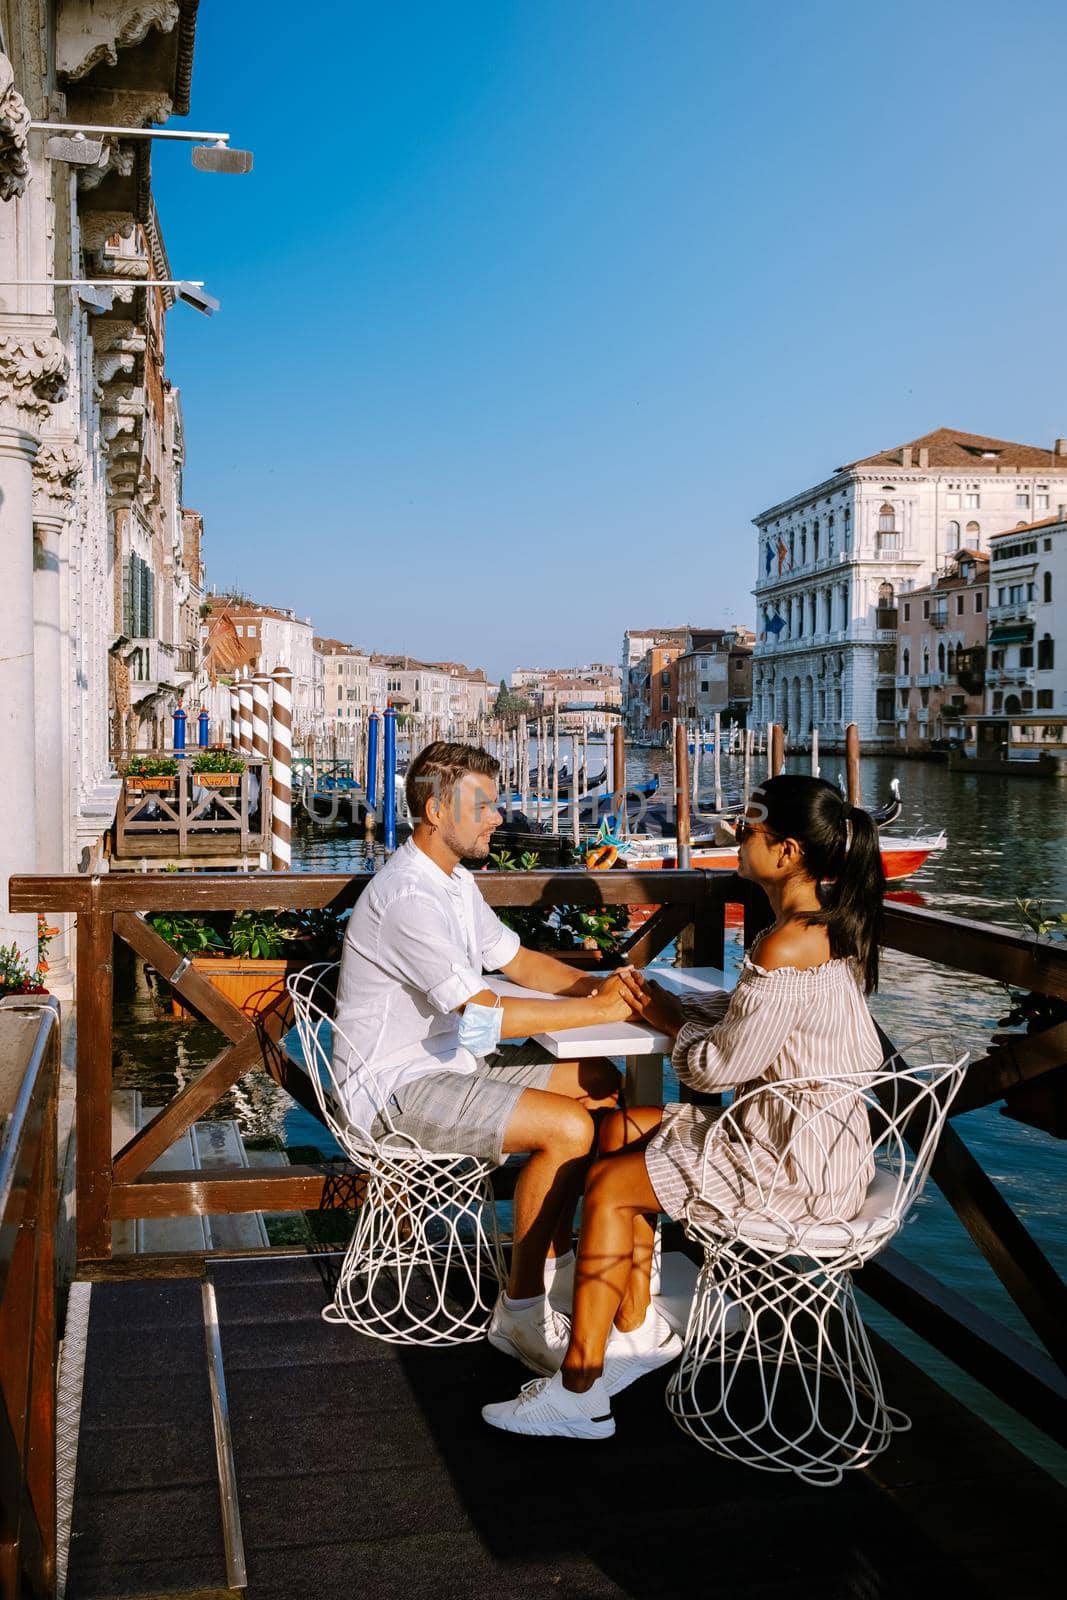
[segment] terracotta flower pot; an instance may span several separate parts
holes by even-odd
[[[242,774],[238,772],[229,773],[193,771],[191,775],[193,783],[207,788],[219,788],[227,786],[235,786],[239,784]]]
[[[205,975],[214,986],[251,1018],[275,1009],[289,1011],[290,1003],[284,992],[285,979],[293,964],[285,959],[269,960],[229,956],[221,957],[197,957],[192,959],[193,968]],[[172,996],[172,1016],[188,1019],[192,1014],[182,1004],[178,994]]]
[[[178,774],[145,776],[134,774],[128,774],[126,780],[128,786],[137,788],[144,791],[155,791],[160,792],[173,789],[177,782]]]

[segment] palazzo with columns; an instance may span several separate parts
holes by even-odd
[[[894,698],[899,597],[926,584],[962,546],[981,551],[989,538],[1063,497],[1067,476],[1067,442],[1059,438],[1050,449],[943,429],[839,468],[824,481],[782,501],[757,516],[756,642],[753,663],[753,720],[780,722],[794,746],[808,744],[816,726],[823,749],[842,746],[846,724],[856,722],[865,750],[892,749],[896,734]]]
[[[11,873],[100,870],[120,786],[112,760],[122,745],[159,743],[163,712],[182,688],[195,685],[200,523],[180,506],[182,444],[179,398],[164,379],[162,331],[169,292],[138,285],[138,279],[170,277],[152,199],[150,141],[104,135],[93,165],[62,160],[31,121],[142,128],[188,111],[197,0],[0,0],[0,590],[4,615],[0,656],[0,944],[16,943],[32,968],[36,955],[36,921],[8,911],[7,882]],[[50,285],[53,279],[94,280],[105,277],[129,281],[115,290]],[[64,927],[49,956],[61,968],[66,955]],[[141,582],[137,606],[132,606],[131,574]],[[135,610],[143,633],[129,631]]]

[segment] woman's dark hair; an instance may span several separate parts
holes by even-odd
[[[863,971],[866,992],[876,988],[885,880],[877,829],[869,813],[848,804],[836,787],[821,779],[803,775],[783,774],[765,781],[753,794],[750,806],[775,840],[793,839],[800,845],[806,869],[815,880],[822,910],[805,918],[809,925],[825,925],[833,957],[854,957]]]

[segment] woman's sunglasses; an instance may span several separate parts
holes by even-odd
[[[741,817],[736,824],[734,830],[734,836],[736,844],[740,846],[747,837],[751,837],[754,831],[755,825],[751,820],[745,817]]]

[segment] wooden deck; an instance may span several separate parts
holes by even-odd
[[[442,1351],[393,1349],[319,1320],[336,1257],[276,1257],[210,1263],[219,1312],[249,1600],[354,1600],[525,1600],[548,1595],[573,1600],[729,1595],[734,1600],[952,1595],[1040,1600],[1062,1592],[1062,1531],[1067,1493],[886,1346],[879,1346],[890,1400],[907,1408],[915,1423],[875,1465],[828,1491],[732,1465],[705,1452],[677,1429],[663,1405],[663,1377],[654,1374],[616,1400],[618,1435],[605,1443],[527,1440],[494,1433],[479,1419],[480,1404],[512,1393],[529,1374],[484,1343]],[[174,1278],[93,1284],[67,1597],[71,1600],[228,1594],[198,1281]]]

